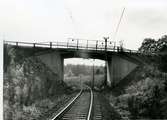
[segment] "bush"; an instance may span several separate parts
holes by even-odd
[[[142,95],[144,96],[138,96],[138,95],[130,97],[128,100],[128,110],[130,111],[131,115],[131,117],[132,119],[143,118],[160,119],[160,118],[162,119],[163,117],[161,109],[161,105],[160,100],[161,100],[160,87],[159,89],[158,85],[156,85],[150,88],[152,90],[148,90],[145,92],[148,92]]]
[[[128,109],[131,114],[132,119],[137,119],[139,116],[139,108],[140,102],[139,104],[140,101],[137,97],[133,96],[129,98],[128,99]]]
[[[160,108],[161,108],[160,101],[161,98],[160,93],[160,89],[156,84],[152,89],[152,91],[150,95],[146,100],[147,101],[144,101],[143,105],[146,110],[145,112],[147,113],[146,116],[147,117],[154,119],[161,118],[163,118],[163,116],[162,116]]]

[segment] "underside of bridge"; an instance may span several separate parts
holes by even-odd
[[[80,50],[76,51],[64,50],[57,50],[59,51],[54,50],[54,51],[46,53],[46,54],[39,55],[39,57],[43,63],[44,63],[52,70],[57,74],[59,75],[62,80],[63,80],[63,71],[64,59],[69,58],[88,58],[105,60],[106,62],[106,74],[107,72],[106,78],[106,82],[108,86],[113,87],[116,85],[128,75],[135,70],[136,67],[140,65],[138,61],[137,60],[133,58],[133,53],[132,55],[128,55],[125,53],[119,53],[107,52],[107,53],[104,51],[100,52],[96,51],[90,51]]]

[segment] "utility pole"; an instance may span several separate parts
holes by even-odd
[[[107,51],[107,40],[110,38],[108,37],[103,37],[105,41],[105,51]]]
[[[82,84],[81,77],[82,77],[80,73],[79,77],[80,81],[80,87],[82,90]]]
[[[94,73],[94,58],[93,61],[93,71],[92,84],[92,89],[94,89],[94,78],[95,80]]]
[[[105,68],[104,72],[105,70],[105,75],[104,86],[107,86],[107,40],[110,38],[108,37],[103,37],[105,41]]]

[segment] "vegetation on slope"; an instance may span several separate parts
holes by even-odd
[[[167,49],[167,36],[164,36],[157,41],[153,39],[149,38],[148,38],[143,41],[142,46],[138,50],[144,53],[148,53],[152,52],[153,53],[157,53],[157,55],[150,57],[146,58],[151,60],[151,62],[144,66],[143,66],[135,73],[133,77],[132,77],[128,79],[133,79],[131,84],[125,88],[125,93],[119,96],[110,96],[111,103],[115,106],[116,109],[125,116],[130,118],[133,119],[167,119],[167,68],[167,55],[166,57]]]
[[[33,50],[33,49],[16,48],[11,46],[5,46],[4,55],[4,88],[3,86],[4,92],[3,96],[4,95],[3,99],[4,103],[4,120],[23,120],[21,119],[28,120],[35,119],[40,116],[43,112],[45,112],[49,109],[55,105],[59,105],[60,102],[65,100],[71,96],[66,94],[69,92],[66,86],[63,82],[58,79],[58,75],[53,72],[35,56],[32,56]]]

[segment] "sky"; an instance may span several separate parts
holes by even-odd
[[[144,38],[148,38],[149,37],[157,39],[161,37],[167,33],[167,0],[0,0],[0,39],[3,40],[20,41],[33,42],[56,41],[64,41],[68,38],[74,38],[102,40],[104,36],[105,37],[109,37],[109,41],[116,41],[118,44],[121,39],[125,48],[137,50],[139,48]],[[116,28],[122,12],[123,8],[126,8],[118,31],[115,35]]]
[[[167,33],[167,0],[0,0],[0,40],[22,41],[31,42],[59,41],[64,41],[68,38],[77,38],[86,39],[101,40],[105,37],[109,37],[109,41],[116,41],[118,44],[121,39],[125,48],[136,50],[140,47],[142,42],[144,38],[153,38],[157,39],[161,37]],[[85,62],[88,64],[92,64],[91,60],[75,59],[67,59],[64,64],[73,63],[81,63]],[[124,7],[125,9],[124,14],[120,24],[118,32],[116,34],[116,28],[122,12]],[[104,61],[100,61],[96,60],[95,63],[104,64]]]
[[[39,42],[44,41],[60,41],[65,40],[70,37],[76,38],[91,39],[103,39],[104,36],[109,36],[109,40],[113,40],[117,41],[123,40],[124,44],[124,47],[131,49],[138,49],[140,46],[144,38],[151,37],[157,39],[166,34],[167,34],[167,13],[167,0],[0,0],[0,33],[1,39],[17,41]],[[116,28],[122,11],[125,6],[125,11],[118,31],[114,40]]]
[[[64,65],[71,64],[77,65],[78,64],[85,65],[94,66],[92,65],[100,66],[104,66],[105,65],[105,61],[104,60],[94,59],[90,59],[76,58],[67,58],[69,59],[64,59]]]

